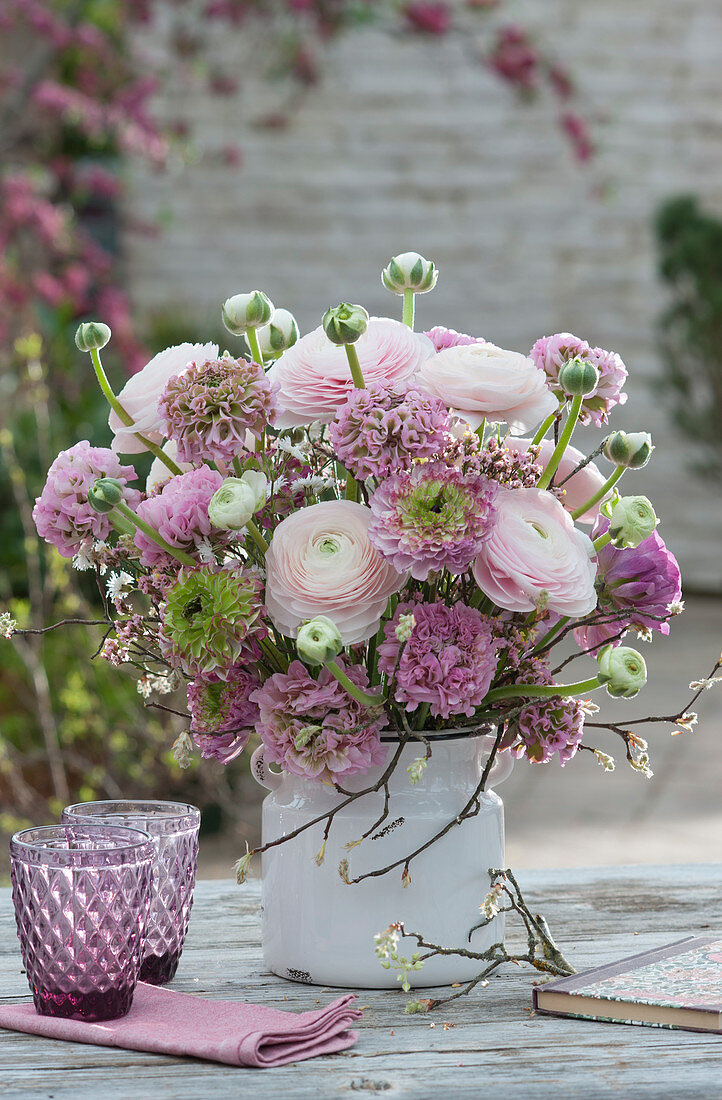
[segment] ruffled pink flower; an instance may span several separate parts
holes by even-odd
[[[390,677],[396,675],[395,699],[411,713],[422,703],[429,703],[432,716],[446,719],[459,713],[471,717],[488,692],[496,670],[498,651],[503,641],[494,635],[488,620],[479,611],[459,602],[449,606],[443,602],[427,603],[410,601],[399,605],[392,619],[385,624],[385,639],[378,649],[380,670]],[[413,614],[413,625],[407,641],[402,645],[395,634],[401,616]]]
[[[385,386],[374,385],[366,389],[353,389],[330,425],[330,437],[337,457],[356,479],[383,478],[392,473],[411,468],[414,459],[429,458],[443,450],[449,425],[449,418],[445,405],[439,400],[412,388],[405,391]]]
[[[572,472],[587,456],[568,444],[554,478],[555,484],[564,489],[563,505],[569,512],[573,512],[593,496],[604,484],[607,480],[594,463],[589,463],[571,477]],[[526,453],[531,445],[530,439],[508,436],[503,445],[512,452]],[[539,453],[536,463],[543,468],[546,466],[554,449],[554,442],[545,438],[538,446]],[[598,518],[600,504],[614,491],[610,489],[604,497],[578,518],[577,522],[591,524]]]
[[[163,438],[163,421],[158,409],[158,402],[170,378],[183,372],[196,362],[204,362],[218,357],[218,345],[212,343],[200,344],[183,343],[160,352],[128,381],[118,395],[120,403],[133,420],[132,426],[124,426],[114,411],[110,412],[108,423],[114,434],[112,449],[122,453],[139,453],[145,451],[145,446],[136,439],[134,433],[139,433],[159,445]]]
[[[109,449],[92,447],[87,440],[82,440],[69,449],[60,453],[51,465],[43,491],[36,501],[32,515],[39,535],[57,548],[62,557],[71,558],[95,539],[103,541],[111,534],[113,527],[108,515],[96,512],[88,503],[87,494],[98,478],[113,477],[125,485],[124,500],[131,508],[135,508],[140,499],[140,493],[135,489],[127,488],[127,482],[136,478],[136,472],[132,466],[121,465],[117,455]]]
[[[423,334],[431,340],[437,353],[438,352],[456,346],[461,346],[475,344],[484,344],[488,341],[480,337],[473,337],[442,326],[436,326]]]
[[[372,515],[371,510],[360,504],[343,500],[335,500],[306,507],[288,516],[277,527],[266,555],[266,605],[268,614],[277,629],[287,637],[295,637],[302,622],[317,615],[325,615],[336,624],[345,645],[364,641],[377,631],[389,597],[401,587],[405,580],[375,549],[369,539],[368,530]]]
[[[553,391],[558,394],[562,392],[557,380],[560,368],[569,360],[578,357],[593,362],[600,374],[598,385],[593,393],[586,396],[582,404],[580,421],[600,427],[607,423],[610,411],[614,406],[624,404],[628,395],[621,392],[626,381],[627,371],[623,362],[617,354],[597,347],[593,348],[585,341],[569,333],[559,333],[552,336],[540,338],[532,347],[530,356],[538,369],[544,373]]]
[[[486,420],[493,423],[506,422],[513,433],[521,434],[534,428],[558,408],[558,401],[530,358],[515,352],[502,349],[489,343],[450,346],[422,364],[415,382],[417,387],[439,398],[475,430]]]
[[[533,488],[512,490],[501,488],[495,502],[497,520],[490,537],[483,545],[473,565],[474,576],[481,589],[495,604],[507,610],[527,612],[544,605],[552,612],[576,618],[590,613],[596,605],[594,548],[589,537],[576,529],[570,515],[550,492]]]
[[[287,674],[275,673],[250,698],[258,705],[260,714],[257,728],[265,748],[265,760],[281,765],[284,772],[333,783],[385,762],[388,749],[381,743],[379,734],[387,719],[381,707],[367,707],[357,702],[338,682],[325,666],[315,681],[300,661],[293,661]],[[337,661],[353,684],[368,690],[368,677],[364,668],[354,665],[346,666],[342,657]]]
[[[188,708],[191,715],[193,739],[204,759],[212,758],[226,764],[240,755],[248,741],[258,719],[258,706],[250,700],[250,694],[261,686],[258,678],[238,665],[228,671],[226,680],[221,680],[214,674],[197,676],[189,685],[187,691]]]
[[[269,382],[262,367],[254,362],[227,358],[192,364],[186,371],[169,380],[158,402],[165,435],[176,444],[178,457],[183,462],[197,462],[210,461],[228,463],[247,449],[247,432],[258,440],[277,410],[273,387]]]
[[[201,540],[208,539],[213,527],[208,517],[208,505],[212,496],[223,482],[223,476],[204,464],[198,468],[171,478],[156,495],[152,495],[138,505],[136,514],[152,527],[173,547],[189,552],[196,549]],[[168,563],[169,557],[160,546],[140,530],[135,530],[134,543],[139,550],[142,564],[149,567]]]
[[[524,707],[519,714],[510,720],[502,747],[507,748],[518,758],[524,756],[533,763],[549,763],[556,753],[563,767],[576,754],[583,737],[584,714],[580,700],[573,698],[557,696],[551,698],[534,700]]]
[[[354,387],[345,348],[331,343],[320,326],[301,338],[278,359],[268,372],[268,378],[279,385],[278,398],[281,412],[274,423],[280,428],[306,425],[316,421],[329,423]],[[395,385],[410,382],[423,362],[433,354],[433,346],[427,338],[410,330],[406,325],[390,318],[370,318],[367,330],[354,345],[366,385],[377,383]]]

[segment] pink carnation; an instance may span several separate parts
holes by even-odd
[[[555,697],[530,701],[509,723],[502,748],[509,748],[516,757],[526,756],[532,763],[548,763],[556,753],[563,767],[576,753],[583,737],[584,713],[579,699],[557,696]]]
[[[480,337],[473,337],[442,326],[436,326],[424,333],[432,342],[436,351],[438,352],[454,346],[461,346],[475,344],[485,344],[487,341]]]
[[[60,453],[51,465],[43,491],[36,501],[32,515],[39,535],[57,548],[62,557],[70,558],[95,539],[103,541],[111,534],[113,527],[108,515],[99,513],[89,505],[87,495],[97,479],[108,477],[117,479],[125,486],[124,500],[133,509],[140,499],[140,492],[127,488],[127,482],[136,478],[136,473],[132,466],[123,466],[112,449],[92,447],[87,440],[82,440],[69,449]]]
[[[368,707],[359,703],[343,688],[327,668],[323,668],[315,681],[300,661],[293,661],[286,674],[274,673],[250,698],[259,708],[260,716],[257,728],[265,748],[265,760],[278,764],[288,773],[329,782],[335,782],[383,763],[388,752],[378,736],[387,719],[381,707]],[[365,690],[369,687],[365,669],[357,665],[346,666],[342,657],[337,660],[352,683]]]
[[[189,685],[187,691],[187,700],[193,726],[193,738],[203,758],[216,759],[226,764],[240,755],[248,741],[258,718],[258,706],[250,700],[250,694],[260,686],[259,679],[238,665],[228,671],[226,679],[222,680],[215,674],[197,676]]]
[[[420,704],[429,703],[432,716],[446,719],[461,713],[470,718],[488,693],[496,670],[498,652],[503,640],[494,636],[488,620],[479,611],[459,602],[449,606],[442,602],[430,604],[410,601],[399,605],[392,619],[385,624],[385,640],[379,647],[379,669],[389,677],[396,676],[395,700],[406,706],[407,711],[415,711]],[[413,614],[413,626],[409,637],[403,646],[395,634],[401,616]]]
[[[279,385],[278,399],[281,411],[274,424],[280,428],[302,426],[317,421],[329,423],[354,387],[345,348],[331,343],[322,326],[301,338],[278,359],[268,372],[268,378]],[[433,345],[427,338],[410,330],[406,325],[388,318],[370,318],[367,330],[354,345],[366,386],[376,383],[395,385],[410,382],[423,362],[433,354]]]
[[[208,506],[211,498],[223,482],[223,476],[204,464],[198,468],[171,478],[156,495],[150,496],[136,508],[138,516],[151,526],[173,547],[187,551],[193,551],[202,540],[208,538],[213,528],[208,516]],[[149,567],[168,562],[168,555],[150,538],[140,530],[136,530],[134,537],[135,546],[139,549],[141,563]]]
[[[563,489],[564,493],[562,501],[564,508],[571,512],[580,507],[604,485],[606,479],[594,463],[589,463],[576,473],[572,473],[587,456],[568,444],[554,479],[555,483]],[[532,440],[508,436],[504,442],[504,447],[513,452],[527,454]],[[538,446],[539,453],[536,463],[544,469],[554,449],[554,442],[545,438]],[[592,524],[598,517],[600,504],[613,492],[611,488],[605,496],[578,518],[578,522]]]
[[[559,333],[552,336],[540,338],[532,347],[530,356],[540,371],[544,372],[553,391],[558,394],[562,392],[557,380],[560,368],[570,359],[578,357],[592,362],[598,369],[600,376],[596,390],[584,399],[580,416],[581,423],[592,423],[598,428],[607,423],[610,410],[615,406],[626,403],[627,394],[621,392],[627,377],[627,370],[621,358],[615,353],[597,347],[593,348],[585,341],[569,333]]]
[[[429,458],[443,449],[449,425],[448,414],[444,403],[415,389],[401,390],[385,386],[375,385],[365,389],[353,389],[330,425],[330,437],[337,457],[357,479],[382,478],[392,473],[410,468],[414,459]]]

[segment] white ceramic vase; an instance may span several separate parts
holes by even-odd
[[[401,869],[348,886],[339,875],[339,862],[348,858],[351,878],[386,866],[427,842],[465,807],[479,783],[494,738],[489,733],[431,736],[433,752],[419,782],[411,786],[406,766],[424,753],[420,743],[406,745],[391,780],[389,810],[386,821],[361,844],[350,850],[345,846],[359,839],[381,815],[384,801],[383,792],[367,794],[335,815],[321,866],[314,861],[323,841],[323,821],[268,851],[262,857],[263,895],[263,947],[265,963],[274,974],[293,980],[320,985],[359,988],[398,988],[395,970],[384,971],[374,952],[374,936],[398,920],[438,945],[482,951],[503,938],[503,916],[473,934],[470,945],[467,933],[481,918],[479,907],[489,890],[488,868],[504,866],[503,803],[489,787],[506,779],[514,764],[508,751],[497,754],[478,813],[462,821],[410,863],[411,885],[402,886]],[[341,801],[343,796],[320,782],[270,770],[264,762],[262,745],[252,756],[251,771],[256,780],[271,791],[263,802],[263,844],[287,835]],[[436,956],[410,977],[412,985],[429,987],[470,980],[480,970],[478,962],[454,956]],[[343,789],[357,791],[373,784],[383,773],[383,767],[345,781]],[[408,939],[399,950],[410,957],[417,945]]]

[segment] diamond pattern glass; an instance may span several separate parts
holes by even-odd
[[[13,899],[21,951],[36,1010],[43,1015],[97,1021],[124,1016],[130,1008],[139,973],[150,902],[154,851],[150,836],[134,829],[91,824],[46,826],[15,833],[10,844]]]
[[[197,808],[186,804],[161,801],[113,800],[75,804],[64,809],[62,821],[86,823],[96,821],[120,824],[147,831],[153,839],[156,851],[153,868],[154,882],[140,980],[157,985],[166,984],[175,974],[181,954],[189,920],[196,874],[200,812]]]

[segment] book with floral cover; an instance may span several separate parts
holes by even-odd
[[[609,1022],[634,1023],[656,1026],[722,1033],[722,935],[717,933],[706,936],[689,936],[666,946],[631,956],[613,963],[554,981],[534,989],[534,1006],[536,1011],[547,1014],[579,1017]]]

